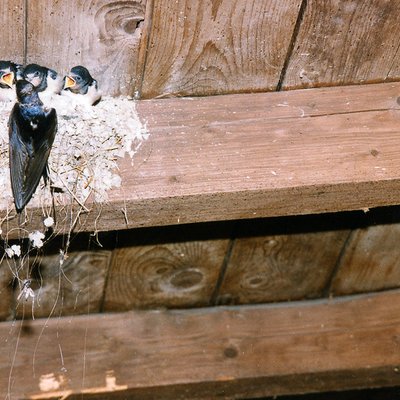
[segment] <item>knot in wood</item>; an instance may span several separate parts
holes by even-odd
[[[124,31],[128,34],[134,34],[136,31],[140,26],[140,25],[144,20],[143,18],[139,17],[138,18],[134,18],[128,19],[126,20],[122,27]]]
[[[112,3],[108,3],[101,7],[99,9],[96,13],[95,18],[96,24],[100,31],[100,36],[101,40],[115,40],[116,37],[127,34],[131,35],[135,33],[140,24],[144,19],[145,10],[143,5],[129,1],[121,1],[116,4]]]
[[[224,356],[228,358],[236,358],[238,355],[238,351],[235,347],[231,346],[224,348]]]
[[[177,271],[170,279],[170,284],[176,288],[185,290],[186,289],[190,289],[196,286],[202,282],[203,278],[203,274],[199,270],[193,269],[184,269],[186,270]]]

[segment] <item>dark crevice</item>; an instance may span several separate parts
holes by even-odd
[[[331,294],[332,285],[333,281],[339,270],[342,264],[342,261],[347,251],[355,230],[350,230],[350,231],[345,240],[343,244],[342,248],[334,266],[328,278],[324,290],[323,288],[322,297],[329,297]]]
[[[297,18],[290,42],[288,48],[284,63],[281,72],[277,86],[275,91],[281,91],[282,89],[283,82],[285,78],[287,71],[288,66],[293,53],[294,48],[301,25],[304,17],[305,11],[307,7],[307,0],[302,0],[302,1]]]
[[[309,115],[304,117],[314,118],[330,116],[346,115],[357,114],[375,112],[382,112],[392,110],[396,110],[398,112],[399,108],[394,107],[392,108],[381,108],[377,109],[359,110],[350,111],[336,112],[319,114]]]
[[[225,276],[231,257],[232,253],[236,240],[235,238],[231,238],[229,241],[228,247],[223,261],[220,270],[218,278],[215,287],[211,296],[209,306],[213,306],[217,305],[220,289],[224,280]]]

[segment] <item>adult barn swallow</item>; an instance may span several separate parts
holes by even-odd
[[[95,105],[100,101],[101,97],[101,93],[98,87],[97,81],[92,77],[87,68],[80,66],[75,66],[70,70],[69,74],[65,76],[64,81],[64,89],[62,94],[71,93],[77,95],[72,97],[78,102],[84,104],[91,105]]]
[[[57,115],[55,109],[48,109],[44,107],[33,84],[25,80],[20,80],[16,82],[17,102],[12,109],[9,120],[9,158],[11,183],[15,206],[18,213],[22,211],[33,195],[39,183],[42,175],[46,184],[48,176],[47,164],[52,145],[57,131]]]
[[[42,102],[46,103],[49,102],[54,95],[60,94],[63,87],[63,80],[61,76],[55,71],[46,67],[35,64],[28,64],[24,69],[24,79],[32,83],[35,87],[37,91]]]
[[[16,79],[20,79],[22,72],[22,65],[13,63],[14,62],[1,60],[0,63],[0,101],[16,101],[15,83]]]

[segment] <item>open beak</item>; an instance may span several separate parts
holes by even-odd
[[[13,72],[9,72],[2,75],[0,79],[0,82],[5,84],[11,88],[13,88],[12,87],[14,80],[14,74]]]
[[[64,89],[70,88],[75,86],[76,82],[74,79],[69,76],[66,76],[65,80]]]

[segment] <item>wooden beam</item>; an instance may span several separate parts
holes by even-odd
[[[261,396],[396,385],[400,385],[400,291],[392,291],[378,294],[333,300],[304,302],[275,306],[259,306],[170,311],[132,312],[120,314],[108,314],[18,322],[1,323],[0,384],[1,392],[6,393],[9,386],[13,398],[45,399],[71,395],[103,394],[104,398],[113,398],[112,393],[136,396],[142,399],[160,398],[167,399],[181,399],[247,398]]]
[[[211,221],[354,210],[389,205],[400,204],[400,127],[399,83],[317,89],[275,93],[249,94],[139,101],[137,107],[140,118],[147,123],[150,137],[142,146],[132,162],[128,157],[121,161],[122,188],[110,192],[108,202],[98,206],[94,205],[91,214],[81,216],[79,229],[94,230],[107,230]],[[41,210],[35,210],[27,215],[32,225],[43,226]],[[9,229],[17,223],[8,221]]]

